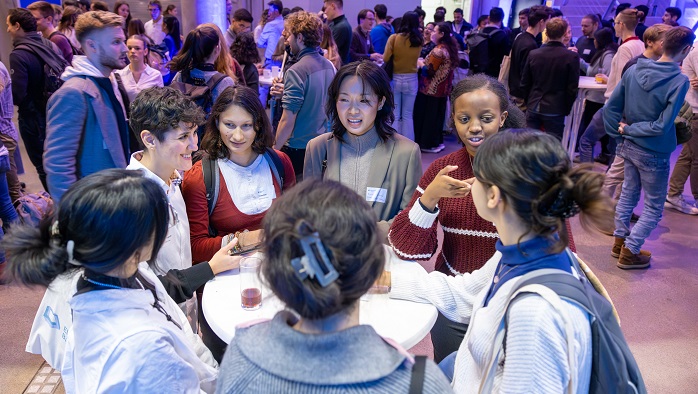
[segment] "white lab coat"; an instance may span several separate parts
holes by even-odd
[[[120,289],[92,291],[74,296],[69,300],[73,313],[73,326],[68,335],[65,349],[62,376],[67,393],[100,393],[105,392],[136,393],[155,392],[187,393],[214,392],[217,372],[211,364],[216,364],[207,348],[205,354],[211,358],[206,364],[192,345],[192,333],[184,315],[167,293],[155,274],[149,269],[146,263],[141,263],[138,268],[142,276],[155,287],[156,293],[164,308],[181,327],[181,329],[166,319],[165,315],[153,307],[154,299],[150,289]]]

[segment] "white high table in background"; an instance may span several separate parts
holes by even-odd
[[[362,297],[360,304],[360,323],[371,325],[380,336],[393,339],[406,349],[413,347],[423,339],[431,329],[437,318],[437,310],[433,305],[389,298],[388,294],[374,294]],[[262,305],[257,311],[246,311],[241,308],[239,273],[237,269],[218,275],[206,284],[203,295],[202,307],[208,323],[215,333],[228,344],[235,335],[235,329],[239,324],[260,319],[270,319],[279,311],[285,308],[284,304],[267,288],[262,289]],[[423,267],[415,262],[402,261],[386,248],[386,258],[389,262],[391,271],[414,272],[424,271]]]
[[[581,76],[579,80],[579,90],[571,112],[565,121],[565,127],[562,140],[562,144],[566,149],[571,159],[574,157],[578,134],[585,105],[585,97],[588,91],[595,90],[601,90],[605,91],[607,86],[606,84],[600,84],[595,82],[595,77]]]

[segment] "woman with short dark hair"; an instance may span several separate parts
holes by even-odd
[[[383,271],[385,255],[374,212],[363,197],[337,182],[309,178],[284,195],[269,211],[264,223],[263,261],[261,275],[272,291],[292,311],[280,311],[272,320],[238,328],[222,362],[217,390],[222,393],[313,392],[360,393],[408,393],[410,386],[413,358],[397,345],[380,337],[371,326],[359,324],[360,297],[367,292]],[[447,381],[431,360],[427,362],[422,393],[447,393],[452,391]],[[306,275],[312,268],[314,275]]]
[[[366,199],[372,206],[381,224],[382,230],[386,231],[395,216],[406,207],[422,173],[420,151],[415,143],[396,133],[392,126],[393,120],[393,95],[386,72],[372,62],[355,62],[344,66],[337,73],[330,86],[325,111],[331,122],[331,132],[312,139],[307,145],[304,168],[304,177],[318,177],[339,181]]]

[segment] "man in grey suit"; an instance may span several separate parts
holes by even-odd
[[[126,67],[127,52],[121,17],[110,12],[94,11],[80,15],[75,25],[76,35],[86,56],[74,56],[72,67],[68,67],[62,76],[65,82],[49,99],[47,110],[47,134],[45,144],[44,163],[50,193],[56,202],[74,182],[92,173],[109,168],[126,168],[130,154],[129,143],[130,137],[124,104],[111,71]]]

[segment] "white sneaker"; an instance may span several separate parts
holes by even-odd
[[[682,194],[677,196],[667,196],[666,201],[664,205],[665,208],[669,208],[689,215],[698,215],[698,207],[687,203]]]

